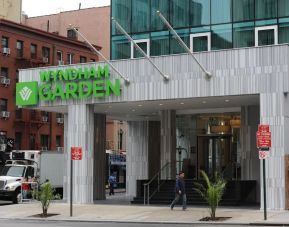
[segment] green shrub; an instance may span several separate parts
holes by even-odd
[[[59,199],[59,195],[55,195],[55,190],[51,184],[50,182],[45,182],[40,186],[40,190],[34,192],[34,195],[37,200],[41,202],[42,208],[43,216],[47,216],[48,209],[50,204],[51,200],[58,199]]]
[[[200,171],[205,181],[205,186],[199,183],[195,183],[196,188],[193,189],[198,192],[206,201],[209,205],[210,211],[211,220],[215,220],[216,216],[216,210],[221,199],[224,193],[225,187],[226,187],[226,183],[224,179],[222,179],[219,175],[215,174],[215,178],[214,181],[210,181],[210,180],[207,175],[204,171]]]

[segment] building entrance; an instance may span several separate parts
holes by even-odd
[[[215,134],[210,135],[197,135],[197,171],[196,175],[198,180],[201,176],[199,170],[203,170],[207,173],[209,177],[213,177],[215,173],[220,174],[225,178],[232,179],[234,174],[234,160],[232,160],[232,134],[225,134],[221,135]]]
[[[205,171],[209,177],[213,177],[215,173],[219,174],[226,179],[231,180],[240,179],[241,172],[240,157],[241,153],[240,138],[240,123],[241,121],[239,113],[227,113],[215,114],[201,114],[177,116],[177,155],[176,159],[178,164],[177,167],[177,172],[181,170],[185,171],[187,178],[192,179],[201,179],[200,170]]]

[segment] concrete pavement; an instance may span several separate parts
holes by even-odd
[[[49,209],[49,213],[55,213],[60,215],[58,215],[46,218],[45,220],[62,221],[105,222],[119,222],[142,223],[201,223],[208,224],[208,222],[201,222],[198,220],[209,215],[209,210],[204,207],[188,207],[187,211],[182,211],[180,207],[176,207],[172,212],[169,207],[159,206],[144,206],[126,205],[104,204],[78,205],[74,205],[74,216],[70,218],[69,211],[69,204],[65,203],[52,203]],[[268,221],[263,221],[263,212],[256,208],[232,208],[222,207],[217,210],[217,216],[221,217],[232,217],[224,221],[218,222],[224,224],[252,224],[267,225],[272,224],[289,225],[289,211],[268,211]],[[39,220],[39,218],[32,217],[33,215],[41,213],[41,204],[38,202],[31,202],[22,204],[3,206],[0,207],[0,219],[12,219]],[[217,222],[211,222],[215,224]]]

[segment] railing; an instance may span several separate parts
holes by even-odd
[[[161,182],[161,173],[162,174],[164,170],[166,170],[165,174],[166,178],[162,180],[168,180],[169,176],[169,171],[170,173],[169,167],[172,167],[172,163],[173,164],[176,166],[179,162],[182,163],[182,161],[176,161],[178,162],[171,163],[172,162],[167,162],[147,183],[143,184],[144,188],[144,192],[143,190],[144,196],[144,205],[148,205],[150,204],[150,200],[155,194],[156,193],[160,191],[160,187],[165,183],[165,181]],[[153,182],[156,182],[157,186],[151,193],[150,189]]]

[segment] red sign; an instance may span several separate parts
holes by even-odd
[[[82,160],[82,148],[80,147],[71,147],[71,159],[74,160]]]
[[[271,146],[271,132],[269,130],[269,125],[259,125],[258,128],[258,132],[256,133],[257,145],[258,148],[270,148]]]
[[[269,132],[269,125],[258,125],[258,131],[261,132]]]
[[[265,151],[259,150],[259,159],[265,159],[269,157],[269,151]]]

